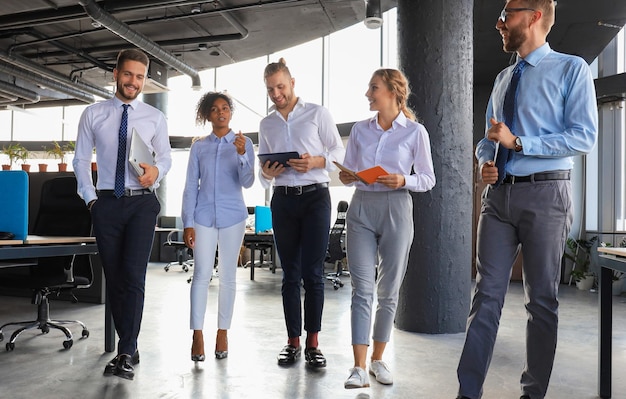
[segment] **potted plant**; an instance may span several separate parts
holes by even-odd
[[[20,145],[20,149],[18,157],[18,159],[22,161],[21,168],[23,170],[27,172],[31,171],[30,170],[31,165],[27,163],[30,154],[28,150],[23,146]]]
[[[63,172],[67,170],[67,165],[65,157],[68,152],[74,148],[74,143],[70,142],[62,146],[57,141],[53,141],[53,148],[47,150],[47,153],[56,159],[59,159],[59,165],[58,167],[60,172]]]
[[[592,288],[595,279],[593,274],[589,269],[591,261],[591,250],[599,237],[595,236],[588,240],[584,239],[575,240],[575,239],[568,237],[566,243],[566,250],[563,256],[573,262],[573,267],[570,276],[575,280],[577,288],[581,290],[588,290]]]
[[[9,159],[9,164],[2,164],[2,170],[10,170],[15,161],[21,158],[22,152],[23,147],[18,143],[12,143],[7,146],[2,148],[2,154],[7,155]]]
[[[42,162],[38,164],[39,173],[40,172],[46,172],[48,167],[48,164],[44,162]],[[47,148],[46,146],[42,146],[43,151],[41,155],[41,159],[43,159],[47,158],[48,154]]]

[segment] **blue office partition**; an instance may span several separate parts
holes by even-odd
[[[257,234],[261,232],[266,232],[272,229],[272,219],[270,207],[266,206],[255,206],[255,233]]]
[[[14,233],[15,239],[24,240],[28,233],[28,174],[23,171],[0,171],[0,231]]]

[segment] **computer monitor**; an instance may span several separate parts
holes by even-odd
[[[272,229],[272,220],[271,211],[270,207],[266,206],[255,206],[255,234],[262,232],[266,232]]]

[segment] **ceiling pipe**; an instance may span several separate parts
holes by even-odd
[[[2,99],[4,100],[0,100],[0,103],[10,103],[14,102],[18,100],[18,96],[14,96],[8,93],[6,93],[1,90],[0,91],[0,97],[4,98]]]
[[[0,72],[15,76],[53,90],[60,92],[84,102],[89,103],[95,103],[95,98],[91,95],[69,85],[74,84],[68,80],[67,84],[63,84],[51,79],[49,79],[39,74],[34,73],[25,69],[19,68],[13,65],[2,62],[0,62]]]
[[[83,6],[88,15],[95,21],[99,23],[110,31],[131,43],[173,68],[184,74],[189,75],[192,79],[192,88],[198,90],[201,88],[201,80],[198,71],[179,60],[150,39],[139,32],[132,30],[129,26],[118,20],[104,10],[92,0],[79,0],[79,4]]]
[[[114,93],[108,90],[79,81],[72,81],[63,75],[48,68],[43,67],[23,57],[16,55],[10,55],[5,52],[0,50],[0,60],[43,76],[49,80],[52,80],[57,82],[64,86],[69,86],[75,93],[81,93],[79,99],[86,98],[85,96],[89,94],[96,95],[106,99],[114,97]],[[90,102],[94,102],[93,98]]]
[[[32,102],[32,103],[40,102],[40,96],[35,92],[0,80],[0,91],[19,97]]]

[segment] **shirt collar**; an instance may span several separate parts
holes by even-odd
[[[130,105],[132,109],[136,109],[139,100],[137,99],[132,100],[130,103],[126,103],[122,101],[116,96],[115,95],[112,99],[114,103],[115,107],[120,107],[124,104],[128,104]]]
[[[404,112],[400,111],[400,112],[397,117],[396,117],[392,123],[392,126],[390,130],[394,130],[395,126],[398,125],[402,127],[406,127],[408,122],[408,119],[404,113]],[[383,129],[379,126],[377,121],[378,113],[377,113],[372,117],[371,117],[369,121],[370,127],[381,130]]]
[[[235,134],[233,130],[231,129],[225,136],[221,137],[216,136],[213,131],[209,136],[211,140],[216,142],[219,141],[224,141],[229,143],[234,142],[235,138]]]
[[[534,67],[538,65],[543,59],[547,55],[552,52],[552,50],[548,42],[546,42],[541,46],[530,53],[524,59],[527,63]],[[516,58],[518,62],[522,59],[519,57]]]

